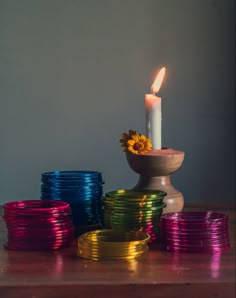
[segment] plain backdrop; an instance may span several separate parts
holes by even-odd
[[[42,172],[57,170],[94,170],[101,171],[105,180],[104,191],[133,187],[138,177],[129,167],[118,142],[121,132],[133,129],[145,134],[145,119],[144,94],[148,93],[157,70],[165,64],[167,75],[160,93],[162,99],[163,145],[187,153],[182,167],[172,178],[173,184],[184,193],[185,203],[233,203],[235,196],[235,91],[234,87],[235,73],[235,33],[234,28],[235,0],[56,0],[0,0],[0,191],[0,203],[15,200],[40,198],[40,176]]]

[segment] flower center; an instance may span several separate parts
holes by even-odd
[[[133,145],[133,149],[137,151],[142,150],[144,148],[144,144],[139,142],[138,142]]]

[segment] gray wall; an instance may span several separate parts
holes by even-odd
[[[106,182],[105,191],[115,189],[132,187],[138,178],[129,168],[118,142],[120,133],[131,128],[145,134],[145,121],[144,94],[148,92],[157,69],[165,64],[168,72],[161,94],[163,99],[163,145],[186,152],[186,159],[180,171],[173,176],[173,183],[185,194],[185,202],[232,203],[234,199],[234,160],[235,156],[234,129],[234,0],[47,0],[0,0],[0,98],[1,102],[0,117],[1,156],[0,175],[0,202],[23,199],[37,199],[40,195],[40,175],[43,171],[73,169],[102,171]]]

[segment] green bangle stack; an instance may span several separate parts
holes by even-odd
[[[103,199],[103,223],[106,228],[112,228],[112,230],[121,232],[130,231],[143,231],[151,236],[151,243],[157,240],[159,236],[159,232],[160,218],[162,214],[163,210],[166,206],[163,202],[163,200],[166,194],[165,192],[158,190],[147,190],[143,191],[125,190],[118,190],[116,191],[108,192]]]

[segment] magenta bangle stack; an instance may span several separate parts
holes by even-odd
[[[4,210],[4,215],[3,217],[6,223],[8,231],[8,240],[4,247],[14,250],[51,250],[58,249],[65,246],[68,246],[74,237],[74,232],[71,219],[71,212],[69,204],[64,202],[33,200],[27,200],[23,201],[18,201],[7,203],[3,206]]]
[[[194,252],[221,252],[226,250],[229,248],[228,227],[228,217],[224,214],[211,211],[206,212],[183,212],[169,213],[162,215],[160,222],[161,235],[162,243],[165,249],[169,251]]]

